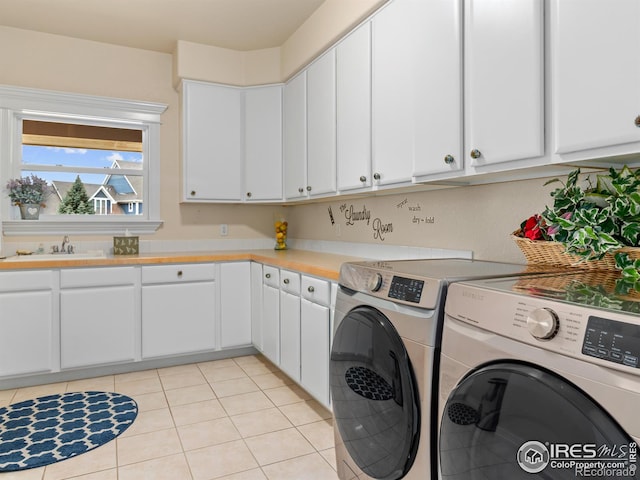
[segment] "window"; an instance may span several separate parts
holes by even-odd
[[[125,129],[23,119],[22,124],[22,176],[36,175],[49,183],[49,195],[41,213],[45,215],[65,215],[77,213],[101,215],[122,215],[139,214],[133,208],[133,202],[144,202],[142,131],[137,129]],[[79,197],[83,203],[79,205]]]
[[[160,114],[166,109],[164,105],[115,99],[0,86],[0,177],[3,189],[7,179],[35,175],[48,181],[49,195],[39,221],[22,221],[5,193],[2,197],[2,216],[5,235],[56,233],[122,233],[126,230],[142,234],[151,233],[159,227],[159,130]],[[69,199],[82,195],[83,207],[76,212]]]

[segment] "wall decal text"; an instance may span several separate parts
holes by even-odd
[[[385,241],[385,235],[393,232],[393,223],[383,223],[380,218],[375,218],[372,225],[373,229],[373,238],[381,241]]]
[[[346,225],[354,226],[354,222],[366,222],[367,225],[369,225],[371,216],[371,212],[363,205],[362,210],[356,210],[353,204],[348,208],[346,208],[344,212],[346,220],[347,220]]]

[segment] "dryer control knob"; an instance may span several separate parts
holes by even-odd
[[[380,273],[376,273],[370,277],[368,283],[368,287],[370,291],[375,292],[379,291],[382,286],[383,281],[383,277]]]
[[[552,339],[557,333],[559,329],[559,319],[557,314],[552,310],[548,308],[540,308],[532,311],[527,318],[527,327],[530,334],[537,339],[542,340]]]

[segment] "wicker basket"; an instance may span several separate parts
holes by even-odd
[[[511,235],[513,239],[524,255],[527,263],[541,265],[551,265],[578,268],[588,270],[616,270],[614,255],[609,253],[599,260],[586,260],[576,255],[565,252],[565,248],[563,244],[559,242],[537,240],[533,241],[527,238],[518,236],[518,230]],[[631,258],[635,259],[640,258],[640,248],[636,247],[624,247],[615,252],[621,252],[628,253]]]

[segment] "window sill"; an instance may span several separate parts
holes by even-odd
[[[38,235],[54,234],[59,235],[84,235],[123,234],[127,231],[135,235],[146,235],[155,233],[162,224],[162,220],[141,220],[114,218],[86,219],[86,216],[71,217],[63,219],[53,219],[44,217],[38,220],[11,220],[2,222],[2,228],[5,236]]]

